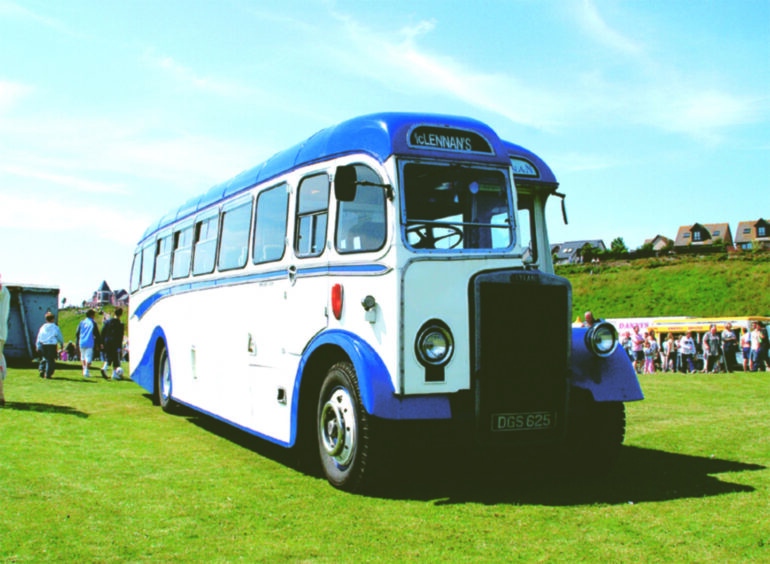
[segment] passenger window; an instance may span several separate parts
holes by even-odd
[[[173,236],[170,234],[161,238],[157,243],[157,256],[155,266],[155,282],[164,282],[169,279],[173,246]]]
[[[191,226],[174,233],[174,240],[173,267],[173,279],[182,278],[188,276],[190,272],[193,227]]]
[[[326,231],[328,215],[329,181],[327,174],[323,174],[304,178],[299,185],[298,194],[296,229],[294,243],[295,251],[298,257],[318,256],[322,254],[326,243]]]
[[[385,190],[377,186],[358,185],[353,201],[338,202],[335,245],[338,253],[355,253],[379,250],[384,246],[386,237],[386,219]],[[371,168],[361,165],[355,165],[358,181],[368,183],[383,184],[380,178]]]
[[[217,243],[219,215],[215,215],[196,222],[195,227],[195,239],[193,261],[193,274],[197,275],[210,273],[214,270]]]
[[[155,253],[155,244],[153,243],[145,247],[142,252],[142,262],[143,266],[141,280],[142,288],[152,284],[154,275]]]
[[[254,236],[253,259],[254,264],[276,261],[280,260],[284,255],[288,214],[288,190],[286,185],[281,185],[263,191],[258,195],[256,209]]]
[[[142,253],[140,252],[135,253],[132,265],[130,280],[130,290],[132,293],[137,291],[140,287],[141,275]]]
[[[244,267],[247,261],[252,204],[250,198],[249,201],[223,212],[222,219],[222,230],[218,266],[219,270],[228,270]]]

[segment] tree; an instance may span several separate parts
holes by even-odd
[[[627,255],[629,251],[622,237],[616,237],[611,243],[610,251],[617,256]]]

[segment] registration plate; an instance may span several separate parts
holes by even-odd
[[[492,431],[511,431],[534,430],[550,429],[555,426],[556,418],[556,413],[549,411],[542,412],[509,413],[497,414],[493,414],[491,423]]]

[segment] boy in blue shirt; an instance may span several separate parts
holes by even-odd
[[[78,326],[76,333],[76,339],[79,345],[81,362],[83,370],[83,376],[89,379],[90,375],[89,369],[91,362],[93,362],[94,349],[98,350],[101,340],[97,324],[94,320],[95,312],[92,308],[86,312],[86,319],[82,320]]]

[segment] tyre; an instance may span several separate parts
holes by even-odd
[[[368,418],[361,404],[356,373],[352,364],[346,360],[332,365],[324,380],[318,397],[316,421],[316,434],[321,465],[324,475],[332,486],[347,491],[358,491],[363,488],[367,477],[371,472],[368,466],[371,443],[371,437]]]
[[[164,346],[161,352],[158,363],[157,380],[158,399],[161,407],[166,413],[173,413],[175,409],[176,404],[171,397],[173,386],[170,364],[167,352]]]
[[[620,451],[625,436],[625,405],[621,402],[596,402],[590,397],[581,397],[577,407],[570,414],[570,422],[565,450],[566,458],[566,468],[587,476],[600,476],[606,474],[612,467]]]

